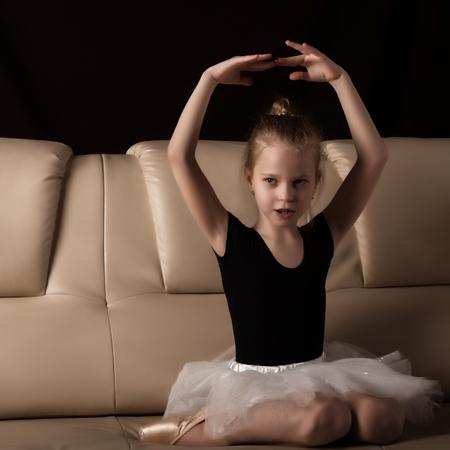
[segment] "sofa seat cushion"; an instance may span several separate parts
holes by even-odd
[[[137,433],[133,436],[126,436],[119,418],[112,416],[107,417],[83,418],[59,418],[0,421],[0,449],[10,450],[14,449],[45,450],[67,449],[80,450],[127,450],[131,448],[130,443],[133,439],[136,443],[138,439]]]
[[[115,414],[115,391],[113,372],[113,355],[107,306],[99,301],[71,295],[56,294],[29,298],[1,298],[0,305],[0,358],[1,363],[0,378],[0,419],[40,417],[102,415]]]
[[[54,450],[63,448],[69,450],[163,450],[169,448],[165,445],[140,442],[138,434],[140,427],[152,421],[160,420],[161,416],[108,416],[106,417],[71,418],[20,420],[0,421],[0,450],[24,449],[33,450]],[[423,427],[406,423],[404,432],[399,441],[390,445],[381,447],[387,449],[397,450],[414,450],[450,448],[450,403],[445,403],[442,408],[436,410],[436,420],[430,425]],[[362,445],[344,441],[320,448],[327,449],[361,449],[368,450],[381,448],[376,445]],[[245,449],[260,448],[262,446],[247,445],[232,447]],[[265,450],[281,449],[287,447],[269,446],[264,446]]]

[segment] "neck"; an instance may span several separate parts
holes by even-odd
[[[265,239],[276,241],[289,241],[295,239],[299,239],[299,235],[298,228],[296,224],[292,226],[286,227],[278,227],[274,225],[269,221],[260,216],[256,224],[253,228],[256,231]]]

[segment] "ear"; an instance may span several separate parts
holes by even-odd
[[[251,172],[248,168],[245,167],[244,170],[244,176],[247,183],[247,186],[250,192],[254,191],[253,190],[252,178],[253,176]]]
[[[313,198],[320,194],[321,185],[322,177],[322,172],[318,172],[316,176]]]

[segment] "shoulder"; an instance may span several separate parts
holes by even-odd
[[[248,229],[237,217],[230,212],[228,210],[228,221],[227,236],[232,236],[236,233],[243,232],[247,229]]]
[[[320,248],[332,257],[334,253],[334,244],[332,235],[326,219],[323,213],[319,213],[307,224],[301,227],[300,231],[304,239],[311,242],[315,246]]]
[[[300,232],[301,230],[302,235],[311,235],[316,234],[322,232],[326,232],[326,230],[330,231],[328,224],[323,212],[321,212],[315,216],[306,224],[300,227]]]
[[[236,250],[243,246],[248,241],[252,234],[253,230],[242,223],[238,218],[228,211],[228,223],[226,237],[226,241],[224,250],[220,253],[214,249],[217,257],[221,259],[230,256],[230,253],[236,253]]]

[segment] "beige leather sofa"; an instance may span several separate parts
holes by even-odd
[[[0,139],[0,420],[0,449],[52,449],[109,450],[163,448],[138,441],[138,427],[156,419],[163,412],[172,383],[186,361],[213,359],[232,344],[230,322],[214,255],[189,214],[171,174],[166,157],[166,141],[143,142],[132,147],[125,155],[97,154],[73,157],[70,148],[58,143],[26,140]],[[326,339],[349,342],[381,355],[399,348],[412,360],[413,374],[440,380],[443,390],[450,393],[450,139],[386,138],[390,158],[383,177],[368,207],[336,253],[329,275]],[[199,146],[198,159],[226,207],[249,225],[255,220],[256,210],[253,199],[239,180],[243,143],[202,141]],[[435,423],[424,427],[407,424],[401,440],[387,448],[406,450],[450,449],[450,403],[437,410]],[[323,209],[354,162],[355,155],[351,140],[327,142],[326,182],[314,208],[314,214]],[[326,448],[379,448],[343,442]]]

